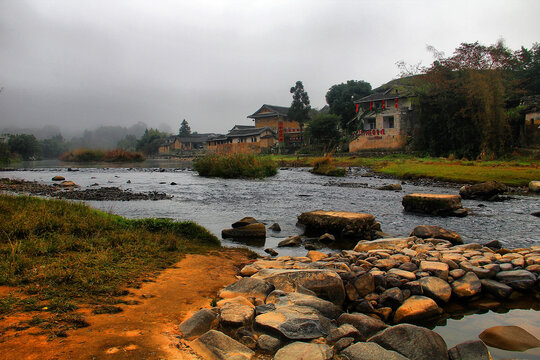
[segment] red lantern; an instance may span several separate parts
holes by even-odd
[[[385,100],[382,100],[382,108],[384,111],[385,107]]]
[[[359,104],[356,104],[356,113],[358,113],[359,109]]]
[[[395,102],[395,107],[397,110],[398,106],[398,100],[396,97]]]

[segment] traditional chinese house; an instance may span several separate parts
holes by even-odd
[[[349,145],[349,152],[355,152],[366,150],[391,149],[401,149],[405,147],[412,124],[413,111],[412,96],[407,94],[396,87],[392,87],[384,91],[369,95],[354,102],[357,114],[357,119],[360,123],[359,130],[355,132],[352,140]]]
[[[203,150],[206,146],[207,142],[210,137],[216,136],[216,134],[210,133],[204,134],[192,134],[188,136],[171,136],[165,139],[158,149],[159,154],[172,154],[184,151]]]
[[[246,154],[259,153],[274,146],[277,142],[277,135],[271,128],[267,127],[258,128],[254,126],[237,125],[231,129],[228,134],[216,136],[209,139],[207,147],[208,151],[223,154]]]
[[[278,136],[279,143],[295,144],[293,143],[301,143],[301,131],[300,124],[296,121],[288,117],[288,112],[289,108],[287,107],[264,104],[264,105],[251,115],[247,116],[254,121],[256,128],[262,128],[267,127],[273,130]]]

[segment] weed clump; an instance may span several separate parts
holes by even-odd
[[[314,174],[330,176],[342,177],[346,175],[346,169],[338,167],[333,164],[332,156],[328,155],[320,159],[315,160],[313,168],[310,172]]]
[[[76,149],[63,154],[59,159],[66,162],[106,162],[141,162],[145,160],[145,158],[143,154],[139,152],[132,152],[121,149],[108,150],[106,151],[102,150],[80,149]]]
[[[194,161],[193,168],[202,176],[209,177],[232,178],[237,178],[260,179],[267,177],[273,176],[277,174],[277,165],[271,158],[245,154],[227,155],[220,155],[212,154],[200,158]]]

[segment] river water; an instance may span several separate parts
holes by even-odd
[[[281,169],[276,176],[262,180],[229,180],[199,177],[197,173],[189,170],[189,163],[161,160],[135,164],[131,167],[116,167],[93,166],[77,168],[78,171],[68,171],[67,166],[56,162],[41,162],[25,163],[18,169],[0,172],[0,177],[17,178],[51,184],[51,177],[61,175],[85,188],[100,186],[113,186],[136,192],[159,191],[173,196],[171,200],[151,201],[87,201],[90,206],[130,218],[156,217],[195,221],[220,237],[221,231],[243,217],[252,216],[268,225],[277,222],[281,225],[282,232],[268,231],[266,241],[246,244],[253,250],[262,254],[265,247],[276,248],[280,255],[305,256],[306,250],[302,248],[277,248],[277,243],[288,236],[301,234],[302,230],[296,223],[298,214],[318,209],[370,213],[381,223],[382,231],[397,237],[407,236],[414,227],[422,224],[437,225],[458,232],[466,242],[478,242],[483,243],[497,239],[507,248],[528,247],[540,244],[540,219],[530,214],[540,211],[540,200],[539,196],[515,195],[503,202],[487,202],[463,199],[463,206],[472,210],[472,214],[464,218],[423,216],[404,212],[400,201],[406,193],[426,193],[458,194],[458,185],[430,183],[404,183],[402,192],[377,190],[376,187],[400,181],[377,176],[364,169],[351,169],[345,178],[333,178],[313,175],[305,168]],[[452,346],[462,341],[473,339],[492,322],[511,322],[514,326],[524,322],[536,324],[527,329],[540,338],[540,320],[539,311],[513,310],[504,318],[485,315],[480,316],[481,320],[469,316],[459,321],[450,321],[444,326],[436,328]],[[512,354],[513,358],[531,359],[538,358],[538,350],[531,350],[525,353]],[[505,358],[509,353],[490,348],[495,358]],[[240,245],[229,240],[222,240],[224,246]]]

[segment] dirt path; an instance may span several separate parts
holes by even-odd
[[[123,311],[117,314],[87,315],[86,320],[90,323],[90,327],[68,331],[68,337],[47,341],[46,335],[31,335],[39,331],[37,327],[20,331],[5,328],[11,324],[16,324],[24,315],[6,317],[0,321],[0,359],[18,360],[27,359],[112,359],[198,359],[187,350],[178,350],[177,325],[194,311],[210,306],[210,301],[222,287],[234,281],[240,265],[248,261],[245,252],[228,249],[206,255],[188,255],[174,267],[165,270],[152,282],[144,283],[140,289],[129,289],[132,294],[124,299],[141,301],[136,305],[122,305]]]

